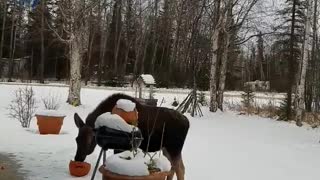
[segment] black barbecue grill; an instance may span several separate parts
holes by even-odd
[[[138,148],[141,144],[142,140],[143,140],[141,131],[137,128],[132,131],[131,133],[113,129],[105,126],[104,126],[97,129],[95,135],[97,144],[104,150],[112,149],[123,150],[127,150],[134,149]]]

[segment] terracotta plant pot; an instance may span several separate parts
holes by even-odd
[[[88,174],[91,168],[91,165],[90,164],[86,162],[74,161],[71,160],[69,164],[69,171],[72,176],[80,177],[84,176]]]
[[[102,166],[100,166],[99,170],[103,177],[102,176],[102,180],[166,180],[167,176],[168,176],[172,173],[168,172],[159,172],[153,173],[147,176],[133,176],[119,175],[111,172],[107,170]]]
[[[40,115],[36,115],[38,128],[41,135],[42,134],[59,134],[61,129],[61,127],[63,123],[64,116],[60,117],[50,116]]]
[[[135,124],[137,123],[138,117],[138,113],[136,109],[134,109],[134,111],[127,112],[121,109],[116,107],[115,105],[114,108],[113,108],[111,113],[114,114],[116,114],[123,118],[128,124],[136,125]]]

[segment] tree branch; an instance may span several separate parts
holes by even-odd
[[[54,30],[48,22],[46,19],[46,23],[49,28],[57,37],[61,42],[66,43],[70,43],[70,39],[67,40],[61,37],[56,30]]]
[[[276,33],[273,31],[274,32],[261,33],[252,35],[245,39],[239,42],[235,43],[235,45],[240,45],[248,41],[253,38],[258,36],[262,36]]]

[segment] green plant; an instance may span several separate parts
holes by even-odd
[[[287,110],[288,102],[288,98],[286,97],[285,99],[280,102],[280,107],[278,109],[278,120],[287,121],[289,120],[287,116]],[[294,113],[293,108],[291,112],[292,116],[294,116]]]

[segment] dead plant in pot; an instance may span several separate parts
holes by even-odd
[[[60,102],[59,96],[50,94],[50,95],[45,98],[42,98],[42,102],[45,108],[45,110],[38,111],[36,114],[37,122],[38,127],[40,134],[59,134],[62,126],[65,115],[58,110],[60,106],[59,100]]]

